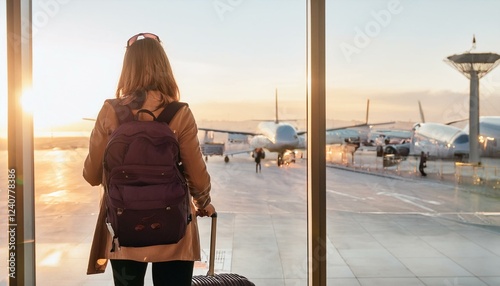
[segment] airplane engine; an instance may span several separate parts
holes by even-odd
[[[384,149],[384,154],[391,154],[398,155],[399,153],[396,147],[394,146],[386,146]]]
[[[389,145],[384,148],[384,154],[392,154],[406,157],[407,156],[408,156],[410,152],[410,148],[409,144],[400,144],[398,145]]]

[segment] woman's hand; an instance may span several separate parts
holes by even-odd
[[[204,209],[197,209],[196,215],[200,217],[209,216],[209,217],[213,215],[215,213],[215,209],[213,205],[212,204],[208,204]]]

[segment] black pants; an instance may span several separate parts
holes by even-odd
[[[257,162],[256,165],[256,173],[259,172],[261,172],[261,166],[260,162]]]
[[[424,165],[420,164],[419,166],[419,170],[422,176],[426,176],[427,175],[424,170],[425,166],[424,168]]]
[[[158,262],[152,263],[152,267],[153,285],[166,286],[172,285],[179,286],[190,286],[192,280],[194,261],[169,261],[165,262]],[[110,260],[112,264],[114,284],[116,286],[144,286],[144,278],[148,264],[147,262],[140,262],[129,260]]]

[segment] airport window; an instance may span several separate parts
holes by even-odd
[[[134,1],[111,1],[102,3],[83,1],[33,0],[33,92],[35,144],[36,225],[49,227],[36,227],[37,251],[36,275],[38,284],[53,283],[52,269],[71,264],[75,272],[61,275],[77,284],[96,279],[111,281],[110,265],[101,278],[86,276],[87,261],[102,190],[85,182],[81,175],[88,146],[88,138],[99,110],[105,99],[114,97],[127,41],[131,35],[141,32],[150,32],[158,35],[167,53],[180,90],[181,100],[188,102],[200,128],[227,129],[256,133],[259,122],[291,123],[292,127],[275,133],[282,138],[304,145],[303,135],[296,136],[299,131],[305,131],[306,95],[305,41],[306,23],[304,0],[268,3],[248,1],[175,1],[163,3]],[[219,212],[216,272],[235,272],[254,279],[271,270],[271,280],[281,276],[282,265],[305,276],[305,243],[298,260],[289,266],[280,259],[282,253],[288,252],[288,242],[297,243],[287,239],[288,228],[275,228],[290,219],[301,224],[305,223],[306,212],[281,211],[283,193],[294,193],[290,204],[305,210],[305,152],[296,153],[267,151],[261,161],[262,173],[256,173],[256,164],[248,149],[248,135],[223,134],[215,132],[213,137],[207,136],[213,147],[222,142],[225,151],[247,150],[240,154],[219,156],[220,147],[212,149],[216,154],[205,159],[212,178],[213,202]],[[207,260],[210,228],[208,219],[199,219],[203,262]],[[68,243],[83,253],[74,264],[72,250],[66,250],[60,245]],[[206,274],[207,264],[199,262],[195,266],[195,274]],[[304,224],[297,232],[298,237],[304,235],[306,228]],[[262,237],[266,238],[265,244],[255,244]],[[291,180],[283,180],[283,176],[289,176]],[[117,15],[111,22],[110,15]],[[280,22],[274,17],[280,14]],[[200,142],[204,139],[200,130]]]
[[[7,74],[7,61],[5,60],[7,51],[6,50],[7,43],[6,42],[6,9],[5,5],[1,5],[0,8],[0,49],[0,56],[2,59],[0,62],[0,128],[0,152],[6,151],[7,147],[6,139],[7,137]],[[6,170],[6,167],[4,169],[4,163],[6,165],[6,161],[7,156],[5,155],[0,158],[5,158],[1,163],[0,170]]]
[[[306,131],[306,54],[306,0],[247,1],[243,0],[179,1],[137,1],[33,0],[33,96],[35,137],[36,271],[38,285],[51,285],[57,279],[71,284],[108,283],[112,280],[111,266],[100,276],[85,275],[102,189],[90,186],[80,175],[88,150],[88,139],[98,112],[105,99],[114,97],[128,38],[136,33],[150,32],[158,35],[168,55],[180,89],[181,101],[187,101],[197,121],[203,156],[212,178],[212,201],[219,212],[215,272],[237,273],[250,279],[257,285],[307,285],[307,152],[264,150],[259,166],[255,160],[258,151],[252,144],[289,140],[289,149],[306,144],[302,130]],[[494,283],[498,280],[498,233],[492,230],[498,226],[497,166],[460,164],[466,152],[450,153],[450,141],[441,139],[456,130],[445,129],[432,138],[409,132],[415,124],[438,123],[467,117],[468,82],[442,62],[445,57],[456,52],[476,49],[476,37],[465,33],[477,32],[477,49],[499,51],[500,39],[497,34],[499,3],[492,1],[463,1],[460,8],[450,13],[454,0],[433,1],[363,0],[356,1],[326,1],[326,128],[342,128],[327,133],[326,210],[327,224],[326,257],[314,257],[328,261],[328,285],[375,283],[442,285]],[[7,97],[6,61],[0,61],[0,170],[6,170]],[[201,260],[195,264],[195,275],[204,275],[208,268],[210,224],[208,219],[200,218]],[[491,113],[500,92],[495,80],[499,71],[481,80],[485,110]],[[498,155],[498,138],[486,142],[488,149]],[[5,29],[0,29],[0,55],[5,55]],[[0,286],[8,275],[5,263],[0,263]],[[275,122],[291,123],[293,128],[271,129]],[[461,134],[454,143],[468,143],[470,137]],[[0,7],[0,19],[6,19],[5,7]],[[8,173],[1,171],[0,182],[4,182]],[[475,263],[488,258],[489,266]],[[452,35],[449,41],[442,42],[443,35]],[[263,134],[268,131],[275,137],[267,138]],[[150,271],[145,282],[151,282]],[[449,24],[443,25],[444,14]],[[69,271],[59,271],[68,265]]]
[[[8,169],[7,150],[8,146],[7,142],[8,118],[7,83],[7,64],[6,57],[7,53],[6,49],[7,45],[6,28],[6,6],[3,2],[0,6],[0,180],[1,184],[0,188],[2,191],[7,189]],[[1,205],[7,206],[7,202],[4,200],[8,199],[8,195],[4,192],[0,192],[2,194],[0,200]],[[0,284],[5,281],[2,279],[6,276],[4,270],[0,270]],[[0,239],[3,241],[7,241],[6,237],[1,234]],[[2,248],[6,245],[1,245],[0,248]]]

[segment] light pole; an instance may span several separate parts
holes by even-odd
[[[499,64],[500,55],[492,53],[473,53],[467,52],[462,54],[454,55],[447,57],[447,62],[468,78],[470,79],[470,89],[469,112],[469,163],[476,164],[480,164],[479,147],[479,114],[479,79],[485,75]],[[475,37],[473,42],[475,46]]]

